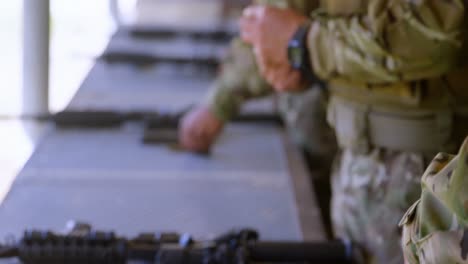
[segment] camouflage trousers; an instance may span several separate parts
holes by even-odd
[[[403,263],[403,259],[401,247],[401,233],[398,227],[399,222],[406,211],[419,197],[420,191],[420,178],[425,168],[425,163],[423,155],[413,153],[389,151],[382,149],[375,149],[367,154],[358,154],[349,149],[343,149],[336,157],[333,165],[331,178],[332,196],[331,212],[333,231],[336,237],[346,238],[359,243],[368,254],[367,263]],[[321,156],[326,161],[336,152],[336,140],[332,129],[327,125],[326,118],[327,96],[323,90],[318,87],[314,87],[301,94],[282,94],[279,100],[279,107],[289,131],[291,138],[313,156]],[[327,175],[321,175],[322,179],[328,180]],[[325,162],[321,166],[329,166],[330,162]]]
[[[424,169],[424,157],[419,154],[389,151],[381,149],[374,149],[368,154],[357,154],[348,149],[344,149],[338,156],[333,167],[332,178],[332,222],[335,235],[341,238],[345,238],[358,243],[364,250],[366,263],[378,263],[399,264],[404,262],[401,247],[401,233],[398,227],[399,222],[409,206],[417,200],[420,192],[420,178]]]

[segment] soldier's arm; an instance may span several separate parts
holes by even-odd
[[[220,120],[227,121],[236,115],[239,111],[239,109],[245,101],[254,98],[265,96],[273,92],[271,88],[263,79],[258,71],[256,63],[250,46],[244,43],[239,38],[232,42],[228,55],[225,59],[222,66],[222,71],[212,87],[209,93],[205,99],[205,103],[210,109]]]
[[[250,45],[243,43],[240,39],[236,39],[232,43],[228,54],[223,63],[221,74],[213,85],[208,95],[205,99],[205,103],[218,118],[224,121],[228,120],[235,116],[239,111],[239,109],[247,100],[264,96],[271,94],[273,91],[272,87],[268,84],[260,74]],[[318,0],[254,0],[253,4],[275,6],[279,8],[290,8],[307,16],[320,5]]]
[[[368,83],[384,83],[404,80],[405,81],[438,76],[451,70],[459,63],[464,17],[464,5],[462,0],[422,0],[418,1],[406,0],[368,0],[367,4],[362,13],[349,16],[332,15],[328,12],[318,12],[313,15],[312,25],[308,37],[308,43],[311,61],[315,74],[319,77],[325,79],[343,78],[353,81],[364,81]]]

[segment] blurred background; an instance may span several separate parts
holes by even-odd
[[[95,62],[96,57],[100,55],[105,48],[110,38],[119,25],[151,25],[156,23],[160,25],[174,25],[202,27],[218,22],[221,17],[226,16],[222,1],[210,0],[199,1],[183,0],[170,1],[160,0],[147,1],[127,0],[82,0],[78,2],[71,0],[51,0],[50,5],[50,43],[49,106],[50,112],[56,112],[64,109]],[[23,18],[23,1],[0,1],[0,39],[0,106],[0,171],[0,202],[8,189],[13,178],[29,156],[35,145],[42,128],[30,121],[20,120],[14,118],[21,115],[23,108],[23,96],[22,81],[23,77],[22,62],[23,45],[22,40]],[[227,14],[235,18],[237,13]],[[24,131],[26,125],[29,131]]]
[[[92,65],[96,56],[102,51],[116,27],[109,8],[109,2],[105,0],[94,1],[90,0],[77,1],[67,0],[52,0],[51,5],[50,27],[51,31],[50,70],[50,87],[49,106],[51,111],[55,112],[63,109],[76,91]],[[22,41],[23,1],[0,1],[0,58],[0,116],[5,117],[0,120],[0,200],[2,200],[13,178],[29,156],[34,147],[35,143],[25,130],[26,121],[16,120],[10,117],[20,116],[23,107],[22,72]],[[135,1],[131,0],[120,1],[123,15],[126,19],[130,19],[134,11]]]
[[[311,184],[312,177],[300,149],[294,145],[278,115],[276,99],[272,96],[252,101],[242,106],[241,115],[248,118],[228,124],[209,153],[189,153],[178,147],[178,121],[182,113],[202,100],[216,79],[222,58],[238,31],[238,18],[249,0],[51,0],[49,9],[46,0],[25,0],[21,1],[0,1],[0,150],[0,239],[8,234],[19,235],[27,228],[58,230],[69,220],[88,221],[99,229],[113,229],[125,235],[134,235],[142,231],[178,231],[206,237],[238,227],[250,227],[258,229],[266,239],[324,239],[325,233]],[[60,126],[55,118],[64,111],[72,114],[62,120],[79,123],[80,117],[72,118],[74,113],[95,120],[97,112],[107,111],[120,118],[118,125],[102,126],[102,119],[91,125]],[[47,51],[46,40],[50,40],[49,57]],[[177,121],[166,121],[167,116]]]

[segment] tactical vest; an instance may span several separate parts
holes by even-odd
[[[455,151],[468,133],[468,67],[460,66],[461,69],[438,78],[409,82],[394,83],[386,85],[371,85],[364,83],[353,83],[347,80],[334,80],[328,83],[331,93],[328,115],[329,122],[335,129],[338,141],[341,147],[354,149],[359,152],[365,152],[374,147],[381,147],[392,150],[425,153],[432,155],[440,151]],[[368,0],[321,0],[321,7],[328,15],[348,15],[366,12]]]
[[[426,153],[431,156],[441,151],[453,152],[468,133],[468,67],[442,77],[428,80],[394,83],[387,85],[367,85],[364,79],[362,83],[353,83],[343,80],[333,80],[328,83],[331,94],[328,115],[329,122],[335,129],[339,144],[344,148],[350,148],[360,152],[365,152],[374,147],[382,147],[394,150]],[[305,15],[309,14],[318,7],[324,12],[332,16],[346,16],[360,14],[365,14],[370,0],[255,0],[256,4],[272,5],[281,8],[291,8]],[[463,50],[468,52],[468,47]]]

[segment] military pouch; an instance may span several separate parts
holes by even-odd
[[[328,120],[335,131],[339,145],[343,148],[349,148],[362,153],[368,152],[371,148],[376,147],[399,151],[404,151],[428,154],[433,154],[442,151],[454,151],[468,133],[468,111],[445,109],[410,111],[407,114],[402,111],[388,111],[375,108],[369,105],[354,102],[341,98],[337,96],[333,96],[330,101],[328,115]]]

